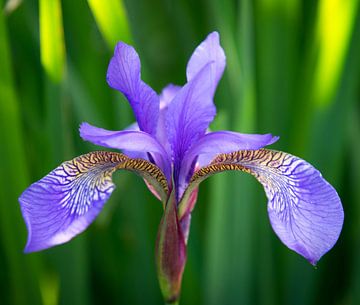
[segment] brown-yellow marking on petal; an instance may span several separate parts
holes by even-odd
[[[266,168],[266,172],[271,172],[275,174],[279,174],[280,169],[278,168],[290,161],[292,156],[282,152],[265,149],[261,149],[257,150],[243,150],[225,154],[220,154],[214,158],[212,162],[207,166],[201,168],[195,172],[190,180],[189,185],[179,203],[179,220],[186,214],[188,208],[186,203],[188,198],[195,187],[196,187],[204,180],[214,174],[225,171],[240,171],[248,173],[252,175],[264,185],[269,185],[273,183],[270,179],[267,178],[268,175],[262,169]]]
[[[143,159],[133,159],[127,158],[124,162],[120,163],[115,169],[123,169],[133,171],[138,174],[154,187],[158,194],[160,195],[162,202],[166,202],[167,194],[169,189],[167,181],[165,176],[159,167],[150,162]]]
[[[81,175],[91,171],[98,174],[101,178],[97,182],[105,185],[105,182],[111,182],[111,176],[114,171],[122,169],[132,171],[138,174],[153,186],[161,197],[162,201],[166,201],[166,198],[168,190],[167,180],[161,170],[155,165],[146,160],[140,159],[132,159],[121,153],[102,151],[97,151],[82,155],[72,160],[63,163],[62,168],[68,177],[67,179],[75,179]]]

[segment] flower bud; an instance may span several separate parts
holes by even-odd
[[[180,294],[182,277],[186,260],[186,246],[183,233],[178,219],[176,199],[174,189],[168,199],[163,217],[160,224],[158,234],[156,248],[156,257],[158,277],[161,290],[166,303],[169,304],[173,304],[177,302]]]

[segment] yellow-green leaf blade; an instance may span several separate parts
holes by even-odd
[[[40,0],[39,6],[40,14],[40,34],[41,56],[41,62],[46,72],[53,81],[57,83],[61,81],[63,77],[65,65],[65,45],[63,32],[61,4],[59,0]]]
[[[120,40],[130,43],[131,41],[130,37],[131,37],[130,31],[126,14],[126,11],[122,0],[109,0],[105,1],[97,0],[88,0],[89,6],[93,14],[100,31],[102,34],[108,45],[111,49],[115,47],[116,42]]]

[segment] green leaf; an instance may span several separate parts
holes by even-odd
[[[35,258],[27,257],[22,253],[23,246],[25,242],[25,226],[22,220],[17,199],[18,196],[28,183],[28,173],[26,161],[26,153],[24,147],[21,120],[18,101],[15,93],[11,65],[10,50],[4,17],[3,13],[0,13],[0,117],[0,128],[3,132],[0,133],[0,157],[2,161],[1,167],[0,184],[0,249],[4,250],[3,256],[5,259],[3,266],[6,276],[6,281],[10,287],[11,294],[6,296],[3,291],[2,294],[6,302],[7,296],[9,303],[18,305],[35,304],[41,304],[40,293],[38,279],[38,271],[36,267],[37,262]]]
[[[63,77],[65,65],[65,46],[63,34],[61,5],[60,0],[40,0],[39,4],[40,32],[41,58],[41,62],[45,70],[53,81],[57,83],[60,82]]]
[[[129,43],[131,43],[131,36],[126,14],[126,11],[122,0],[109,0],[105,1],[99,0],[88,0],[88,3],[92,12],[94,16],[99,29],[107,43],[110,49],[113,49],[116,44],[119,40]]]

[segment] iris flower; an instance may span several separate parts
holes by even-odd
[[[80,134],[83,139],[99,146],[122,150],[122,153],[103,151],[95,151],[65,162],[25,190],[19,199],[22,213],[28,229],[28,237],[25,252],[39,251],[68,241],[83,231],[94,221],[115,188],[112,179],[113,172],[121,169],[135,172],[141,176],[152,193],[162,202],[164,211],[159,228],[156,249],[156,262],[161,291],[167,303],[176,303],[179,297],[182,276],[186,260],[186,248],[192,211],[196,202],[199,184],[209,176],[224,171],[241,171],[253,175],[263,186],[268,200],[267,209],[272,228],[286,246],[304,257],[312,264],[316,264],[320,257],[333,247],[341,231],[344,217],[342,205],[336,191],[313,166],[301,159],[287,153],[262,148],[279,140],[270,134],[245,134],[229,131],[209,131],[209,125],[215,117],[216,109],[213,100],[215,91],[226,64],[224,52],[220,45],[218,33],[213,32],[196,48],[187,65],[186,73],[187,81],[183,87],[169,85],[159,95],[141,79],[139,57],[134,48],[120,41],[117,45],[107,71],[107,82],[112,88],[121,92],[128,100],[133,110],[137,122],[124,131],[110,131],[82,123],[80,127]]]

